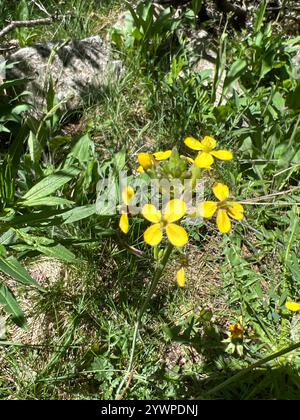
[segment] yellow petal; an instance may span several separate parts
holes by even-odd
[[[293,312],[297,312],[300,311],[300,304],[296,302],[291,301],[287,301],[285,304],[286,308],[291,311]]]
[[[177,271],[176,276],[177,283],[179,287],[184,287],[185,283],[185,272],[183,267],[181,268]]]
[[[217,218],[217,224],[218,228],[221,233],[227,233],[230,231],[231,227],[231,223],[226,210],[225,209],[221,209],[218,211]]]
[[[156,152],[153,154],[154,158],[158,161],[166,160],[167,159],[171,156],[172,152],[172,150],[167,150],[169,151],[164,151],[164,152],[162,151]]]
[[[209,169],[214,162],[214,160],[210,153],[202,152],[200,153],[199,153],[194,162],[196,166],[202,169]]]
[[[184,201],[180,199],[174,199],[170,201],[169,201],[166,206],[164,210],[164,217],[163,215],[164,220],[170,223],[174,222],[182,218],[186,213],[186,205]]]
[[[217,209],[217,202],[207,201],[202,203],[199,206],[199,212],[200,216],[206,218],[210,218],[213,216]]]
[[[192,164],[194,163],[194,159],[191,158],[183,155],[180,155],[180,159],[181,158],[187,161]]]
[[[144,168],[141,166],[140,165],[137,169],[137,172],[142,173],[144,172]]]
[[[148,244],[152,246],[156,246],[157,245],[161,242],[163,234],[162,231],[161,224],[159,223],[157,223],[153,225],[149,227],[148,227],[144,233],[144,241]]]
[[[221,201],[222,201],[226,200],[229,196],[229,188],[225,185],[221,183],[216,183],[213,187],[213,192],[216,197],[217,198]]]
[[[233,159],[233,155],[230,151],[224,150],[220,150],[216,151],[211,151],[211,154],[215,157],[221,160],[231,160]]]
[[[207,152],[211,151],[211,150],[215,149],[217,143],[215,139],[209,136],[205,136],[203,140],[201,141],[202,149],[203,150]]]
[[[240,203],[234,202],[228,202],[228,215],[232,218],[236,220],[242,220],[244,216],[243,211],[244,213],[244,209],[243,207]]]
[[[186,146],[193,150],[197,150],[198,151],[203,150],[203,146],[202,146],[201,142],[192,137],[189,137],[185,138],[184,142]]]
[[[177,247],[183,247],[188,241],[188,235],[184,228],[180,226],[173,223],[171,223],[166,226],[166,231],[168,238],[172,245],[176,246]]]
[[[147,204],[145,205],[144,205],[141,212],[144,217],[144,218],[153,223],[157,223],[161,221],[161,212],[158,210],[157,210],[155,206],[151,204]]]
[[[123,213],[120,218],[119,222],[119,226],[122,232],[126,234],[128,233],[129,229],[129,222],[128,217],[126,213]]]
[[[128,186],[124,188],[122,192],[122,198],[124,204],[129,205],[130,202],[133,198],[135,194],[133,188],[130,186]]]
[[[153,158],[151,154],[147,153],[140,153],[138,156],[138,161],[140,165],[141,165],[144,170],[146,170],[152,167],[153,165]]]

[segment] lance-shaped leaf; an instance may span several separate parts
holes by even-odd
[[[27,202],[34,201],[38,200],[45,197],[49,196],[67,183],[75,176],[80,172],[77,168],[69,168],[69,169],[52,174],[43,179],[31,188],[22,198],[23,201]]]
[[[4,284],[0,283],[0,305],[3,305],[4,310],[8,313],[12,315],[12,319],[18,326],[22,328],[26,328],[26,322],[23,311],[22,310],[19,305],[10,289],[6,286]]]
[[[9,276],[10,276],[20,283],[37,287],[43,290],[39,284],[34,280],[28,272],[20,263],[15,257],[11,256],[7,258],[0,257],[0,270]]]

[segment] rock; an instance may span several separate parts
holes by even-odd
[[[188,41],[186,46],[190,53],[191,57],[193,57],[192,62],[192,68],[194,72],[202,74],[206,79],[203,84],[205,86],[214,82],[214,80],[217,62],[217,47],[211,35],[206,30],[190,30],[184,35],[187,37]],[[226,103],[228,99],[228,94],[222,97],[223,91],[223,87],[226,75],[226,70],[224,69],[219,81],[216,91],[214,106],[222,105]],[[242,90],[239,83],[237,81],[234,87],[239,94],[242,94]]]
[[[190,53],[191,60],[191,64],[193,71],[197,73],[201,73],[206,79],[203,84],[205,87],[209,84],[213,83],[214,78],[215,74],[217,57],[217,50],[213,42],[212,38],[207,31],[203,30],[190,30],[185,32],[178,35],[180,36],[184,35],[187,39],[186,47]],[[219,85],[217,91],[214,105],[217,106],[221,98],[222,91],[225,75],[223,74]]]
[[[99,36],[96,36],[81,40],[73,40],[68,43],[64,42],[39,44],[21,49],[12,54],[8,58],[8,63],[17,62],[12,70],[7,71],[6,78],[10,80],[16,78],[24,78],[28,79],[26,89],[33,93],[30,101],[35,105],[36,113],[42,113],[46,104],[47,89],[50,76],[52,77],[56,94],[59,102],[62,102],[65,110],[74,110],[83,106],[85,101],[98,94],[107,86],[111,79],[115,79],[122,74],[122,63],[118,60],[112,60],[108,46]]]

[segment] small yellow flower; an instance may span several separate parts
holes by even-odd
[[[123,189],[122,194],[122,200],[126,207],[126,211],[122,210],[121,215],[119,222],[119,227],[124,234],[127,234],[129,230],[129,221],[127,211],[127,207],[130,203],[130,202],[134,197],[135,194],[133,188],[130,186],[128,186]]]
[[[154,162],[153,157],[151,154],[147,153],[139,153],[138,157],[138,161],[140,165],[140,166],[138,169],[139,172],[142,172],[149,169],[153,166]]]
[[[169,150],[165,151],[159,151],[152,154],[146,153],[140,153],[138,156],[138,161],[140,165],[137,170],[140,173],[146,171],[152,167],[155,163],[155,161],[161,161],[169,159],[172,153],[172,150]]]
[[[237,323],[233,325],[230,325],[229,330],[231,334],[230,333],[230,338],[234,340],[239,339],[243,339],[244,331],[244,330],[240,323]]]
[[[242,220],[244,216],[244,210],[243,206],[239,203],[235,202],[226,201],[230,194],[229,190],[227,186],[221,183],[214,184],[213,190],[214,194],[219,201],[220,202],[207,201],[200,204],[199,211],[200,215],[205,218],[211,218],[217,210],[217,224],[218,228],[221,233],[228,233],[231,228],[231,222],[229,217],[236,220]]]
[[[164,210],[163,214],[151,204],[145,204],[142,210],[142,215],[153,224],[153,225],[146,229],[144,233],[144,239],[146,243],[152,246],[158,245],[162,241],[164,229],[171,244],[177,247],[183,247],[188,241],[188,235],[184,228],[174,223],[183,217],[186,213],[186,206],[183,200],[178,199],[174,199],[169,201]]]
[[[199,152],[195,160],[195,165],[202,169],[209,169],[214,162],[214,157],[221,160],[230,160],[234,158],[231,152],[226,150],[215,150],[217,143],[215,139],[209,136],[205,136],[202,141],[197,140],[192,137],[187,137],[184,141],[185,145],[191,149],[199,151]]]
[[[285,307],[289,310],[293,312],[297,312],[300,311],[300,304],[296,302],[291,301],[287,301],[285,304]]]
[[[183,288],[185,284],[185,271],[183,267],[182,267],[177,271],[176,276],[177,283],[179,287]]]

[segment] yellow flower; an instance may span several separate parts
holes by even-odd
[[[185,283],[185,271],[183,267],[182,267],[177,271],[176,276],[177,283],[179,287],[184,287]]]
[[[236,220],[242,220],[244,216],[244,210],[243,206],[239,203],[235,202],[226,201],[230,194],[229,190],[227,186],[221,183],[214,184],[213,191],[215,196],[220,202],[207,201],[200,204],[199,211],[200,215],[205,218],[211,218],[217,210],[217,224],[218,228],[221,233],[228,233],[231,228],[231,222],[229,218],[230,217]]]
[[[145,204],[142,210],[142,215],[153,224],[153,225],[146,229],[144,233],[144,239],[146,243],[152,246],[158,245],[162,241],[164,229],[171,244],[177,247],[183,247],[188,241],[188,235],[184,228],[174,223],[183,217],[186,213],[186,206],[183,200],[178,199],[174,199],[169,201],[164,210],[163,214],[151,204]]]
[[[187,137],[184,141],[185,145],[191,149],[199,151],[199,152],[195,160],[195,165],[202,169],[209,169],[214,162],[214,157],[221,160],[230,160],[234,157],[231,152],[226,150],[215,150],[217,142],[214,138],[207,136],[206,135],[202,141],[197,140],[192,137]]]
[[[146,153],[140,153],[138,156],[138,161],[140,165],[137,170],[137,171],[141,173],[148,170],[149,169],[155,164],[155,161],[161,161],[166,160],[171,156],[172,152],[172,150],[169,150],[165,151],[159,151],[152,154]]]
[[[138,157],[138,161],[140,165],[140,166],[138,169],[139,172],[142,172],[149,169],[153,166],[154,162],[153,157],[151,154],[147,153],[139,153]]]
[[[291,301],[287,301],[285,304],[286,308],[291,311],[293,312],[297,312],[300,311],[300,304],[296,302]]]
[[[128,186],[123,189],[122,194],[122,200],[126,207],[130,204],[130,202],[134,197],[135,194],[133,188],[130,186]],[[124,234],[127,234],[129,230],[129,222],[128,218],[127,211],[122,210],[122,213],[119,222],[119,227]]]
[[[230,325],[229,330],[231,334],[230,333],[230,338],[234,340],[239,339],[243,339],[244,331],[244,330],[240,323],[237,323],[233,325]]]

